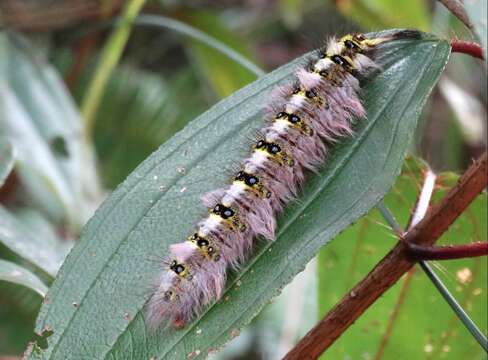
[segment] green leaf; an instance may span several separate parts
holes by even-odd
[[[3,184],[12,170],[14,163],[15,156],[15,152],[13,147],[9,141],[2,135],[0,135],[0,188]]]
[[[359,123],[354,137],[345,140],[333,149],[327,166],[316,176],[311,175],[299,201],[290,206],[279,220],[279,231],[273,243],[261,243],[254,256],[228,284],[228,288],[222,300],[212,306],[199,318],[182,330],[161,330],[153,334],[147,332],[143,319],[144,305],[150,294],[151,285],[160,268],[155,258],[163,257],[170,244],[185,238],[205,211],[199,199],[201,195],[226,183],[229,173],[226,169],[237,163],[248,153],[244,144],[264,123],[262,108],[271,90],[284,81],[290,81],[297,66],[305,63],[310,53],[263,77],[211,108],[173,137],[141,164],[108,198],[87,225],[77,246],[71,251],[49,293],[50,302],[43,305],[36,327],[39,332],[48,325],[54,331],[45,352],[33,354],[31,358],[135,358],[182,359],[191,356],[202,358],[234,337],[306,264],[322,246],[373,207],[390,188],[399,172],[408,145],[414,132],[421,109],[444,67],[449,54],[449,44],[426,35],[420,40],[404,40],[388,44],[377,54],[384,71],[365,85],[364,100],[368,113],[368,119]]]
[[[0,36],[0,58],[2,59],[0,69],[0,128],[15,148],[17,155],[15,167],[18,175],[29,196],[35,204],[57,222],[68,221],[75,229],[81,226],[92,213],[94,204],[98,199],[97,179],[90,148],[82,142],[82,130],[79,115],[67,90],[56,72],[39,58],[22,38],[8,36],[4,32]]]
[[[35,265],[48,274],[54,277],[62,263],[73,242],[60,240],[51,226],[43,217],[36,212],[31,210],[25,210],[14,214],[0,205],[0,242],[13,252]]]
[[[209,24],[214,28],[214,32],[219,33],[218,29],[225,29],[224,33],[219,36],[226,39],[224,40],[231,43],[232,47],[212,36],[207,32],[202,31],[184,22],[171,18],[159,15],[140,15],[135,19],[135,23],[140,26],[141,25],[174,31],[176,33],[184,35],[193,40],[203,44],[215,50],[254,74],[258,76],[264,75],[264,72],[240,52],[247,52],[240,43],[230,32],[224,25],[219,23],[217,27],[213,24]],[[210,16],[205,14],[198,18],[200,22]],[[190,16],[195,13],[188,12]],[[211,19],[216,19],[210,15]],[[234,47],[239,50],[241,51],[234,50]]]
[[[369,358],[376,358],[383,337],[388,333],[388,340],[384,348],[383,359],[419,359],[428,357],[432,359],[484,359],[484,352],[461,323],[424,273],[418,267],[410,281],[405,276],[365,312],[361,317],[324,355],[324,359],[362,358],[367,353]],[[322,248],[319,254],[319,284],[318,289],[319,317],[321,317],[381,260],[395,244],[395,236],[389,231],[378,211],[374,210],[342,234],[329,246]],[[485,334],[487,329],[486,291],[487,271],[487,258],[483,257],[430,263],[441,271],[440,276],[446,277],[446,285]],[[407,224],[418,198],[426,166],[415,159],[410,159],[405,162],[402,173],[385,199],[385,203],[404,228]],[[458,244],[486,240],[487,195],[483,192],[442,237],[438,244]],[[433,203],[438,202],[456,182],[459,177],[449,173],[438,174],[437,183],[433,196]],[[403,300],[393,321],[391,330],[386,329],[404,286]]]
[[[426,2],[422,0],[344,0],[336,3],[340,11],[345,15],[351,18],[363,27],[367,29],[379,29],[387,27],[404,27],[417,29],[425,31],[429,29],[429,11]]]
[[[34,326],[36,317],[41,305],[42,299],[37,293],[26,287],[0,280],[0,347],[2,355],[7,354],[22,354],[30,340],[35,342],[35,335],[32,330]]]
[[[36,292],[43,297],[44,297],[48,289],[46,285],[34,274],[30,271],[14,263],[0,259],[0,280],[6,281],[24,286]]]
[[[482,44],[484,50],[485,60],[486,64],[488,60],[487,51],[487,39],[488,35],[487,30],[487,0],[469,0],[464,2],[464,5],[469,16],[474,26],[475,31],[477,34]]]
[[[205,106],[199,92],[193,90],[198,87],[198,80],[189,73],[179,74],[172,80],[164,81],[159,74],[139,71],[127,66],[116,68],[107,85],[107,90],[101,103],[95,119],[94,140],[100,159],[102,173],[107,186],[114,189],[143,160],[160,146],[162,141],[169,139],[171,135],[180,130],[193,118],[200,113]],[[118,140],[114,142],[114,134]]]
[[[255,80],[256,75],[248,69],[244,67],[224,54],[217,52],[206,44],[196,40],[190,39],[187,44],[190,51],[190,60],[195,64],[197,71],[204,75],[205,79],[213,88],[218,97],[224,97],[230,95],[238,89],[246,85]],[[243,45],[243,41],[227,27],[217,16],[210,12],[206,11],[186,11],[183,18],[185,21],[227,45],[242,54],[247,58],[251,58],[248,50]]]
[[[97,152],[100,171],[106,187],[113,189],[121,182],[148,156],[175,133],[180,130],[190,121],[208,107],[199,89],[199,82],[195,75],[187,68],[175,74],[169,79],[162,78],[161,74],[137,69],[125,63],[114,70],[107,84],[107,89],[101,102],[94,121],[94,141]],[[92,70],[90,66],[80,76],[79,85],[75,92],[75,96],[86,92],[86,79],[90,79]]]
[[[281,16],[283,23],[290,29],[297,29],[301,25],[303,20],[303,16],[305,11],[303,2],[299,0],[279,0],[277,3],[279,12]]]

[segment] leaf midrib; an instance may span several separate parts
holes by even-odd
[[[372,125],[366,126],[362,133],[364,135],[359,137],[359,140],[354,144],[359,143],[359,144],[354,146],[347,154],[347,160],[346,156],[343,162],[339,163],[336,169],[334,176],[328,176],[327,179],[334,177],[342,171],[344,170],[345,166],[350,160],[354,154],[355,150],[364,140],[371,131],[371,130],[377,122],[377,119],[381,117],[381,115],[387,107],[388,104],[385,104],[378,113]],[[284,232],[289,226],[293,225],[293,223],[310,205],[316,198],[316,195],[309,201],[305,202],[303,207],[299,207],[300,211],[298,212],[296,216],[290,216],[294,219],[290,222],[278,233],[280,234]],[[250,265],[254,263],[264,254],[266,249],[270,247],[272,243],[268,241],[263,248],[264,250],[253,259]],[[239,273],[240,275],[236,277],[228,287],[229,290],[236,281],[243,277],[244,274],[246,274],[250,266],[246,266],[246,267],[243,271]],[[408,100],[407,105],[403,107],[402,116],[410,104],[415,94],[415,91],[412,91],[412,93]],[[222,331],[215,336],[211,343],[214,344],[228,329]],[[361,199],[359,196],[358,199],[345,210],[342,214],[346,213],[356,205]],[[303,246],[295,251],[292,257],[295,257],[297,253],[300,253],[302,248],[306,247],[308,245],[307,241],[303,241]],[[319,186],[320,190],[314,193],[315,194],[320,193],[326,186],[330,182],[326,180],[323,185]],[[174,349],[182,339],[181,339],[173,345],[163,356],[165,356]],[[252,302],[253,306],[254,305],[259,302],[259,298],[261,297],[261,294],[257,294]],[[232,324],[234,325],[240,321],[245,315],[244,313],[242,316],[235,320]],[[362,194],[366,194],[373,185],[371,181],[368,187]],[[274,282],[279,277],[283,274],[283,272],[276,275],[270,283]],[[319,235],[320,231],[318,231],[307,238],[313,238]],[[400,89],[399,86],[390,98],[393,98]],[[391,149],[394,142],[393,138],[389,145],[389,149]],[[399,124],[399,121],[395,121],[395,128],[397,128]],[[420,81],[419,79],[416,83],[415,89],[416,89]],[[293,263],[289,258],[287,264]],[[246,326],[246,321],[243,321],[243,326]],[[432,58],[434,53],[431,54],[430,59]],[[208,310],[203,314],[202,319],[205,314]],[[425,70],[426,66],[422,69]],[[210,344],[207,348],[211,347]],[[385,157],[386,160],[389,157]],[[365,211],[363,215],[367,212]],[[233,326],[228,326],[231,328]],[[279,288],[282,289],[283,287]]]
[[[401,87],[397,87],[395,91],[388,102],[384,104],[377,113],[374,121],[370,121],[366,124],[364,129],[361,134],[351,147],[343,158],[329,175],[325,177],[325,180],[309,198],[308,196],[306,201],[299,203],[301,204],[293,214],[288,217],[286,222],[281,226],[276,238],[277,239],[282,235],[310,205],[337,174],[344,169],[345,165],[349,162],[356,150],[367,137],[376,124],[378,120],[391,102],[391,99],[400,91]],[[269,247],[272,246],[273,242],[266,242],[262,251],[247,262],[241,269],[236,277],[226,285],[226,289],[224,294],[228,292],[238,280],[240,280],[249,270],[262,256]],[[179,343],[185,339],[187,334],[191,332],[201,321],[205,316],[218,302],[216,302],[207,308],[201,315],[198,321],[193,322],[182,334],[180,338],[175,341],[162,356],[164,357],[170,353]],[[218,339],[227,329],[218,334],[214,339]],[[413,91],[408,103],[410,103],[416,91]],[[242,316],[233,322],[233,324],[238,323]],[[281,275],[281,273],[275,277],[275,279]],[[432,59],[434,52],[431,52]],[[418,79],[417,84],[421,81]],[[426,64],[423,68],[425,70]],[[396,125],[399,124],[397,120]],[[393,140],[390,145],[391,148]]]
[[[230,112],[236,107],[252,98],[257,96],[271,87],[273,87],[289,75],[274,80],[274,81],[263,88],[260,94],[253,92],[249,95],[225,110],[223,113],[194,133],[190,137],[180,144],[165,157],[163,158],[146,171],[133,186],[134,189],[144,179],[146,175],[177,151],[187,144],[187,142],[216,122]],[[115,249],[109,257],[81,298],[79,305],[80,309],[88,294],[97,282],[104,269],[106,268],[118,249],[125,243],[138,225],[145,216],[173,186],[177,184],[182,177],[175,177],[176,181],[157,197],[156,201],[144,211],[144,215],[132,226],[126,236],[123,237]],[[60,336],[57,341],[53,346],[50,357],[54,357],[59,348],[59,345],[70,327],[72,322],[80,311],[74,311]],[[97,232],[104,222],[105,218],[110,215],[117,205],[126,198],[126,196],[131,194],[131,191],[128,191],[116,202],[107,214],[106,217],[100,221],[93,233]],[[236,128],[230,129],[224,139],[231,138],[233,133],[237,130],[245,127],[248,124],[244,121]],[[76,264],[90,242],[86,242],[85,246],[80,251],[71,268]],[[210,152],[206,152],[189,164],[194,165],[210,154]],[[114,343],[116,343],[125,330],[116,336]],[[61,287],[68,276],[68,272],[59,287]],[[52,307],[50,307],[46,313],[45,318],[49,314]],[[126,329],[132,321],[132,320],[127,323]],[[109,353],[111,349],[109,349],[104,357]]]
[[[303,204],[303,206],[299,207],[296,213],[297,215],[292,218],[287,222],[282,226],[284,226],[283,230],[278,233],[278,237],[282,236],[283,231],[291,226],[296,222],[296,218],[305,210],[306,210],[315,199],[318,193],[320,193],[338,174],[344,171],[344,166],[350,161],[352,154],[356,152],[356,148],[362,143],[367,136],[366,134],[358,140],[359,144],[354,141],[353,145],[357,145],[348,153],[343,155],[348,159],[343,159],[338,162],[335,168],[335,173],[328,176],[325,180],[323,184],[318,187],[319,190],[312,193],[314,197],[310,200]],[[130,184],[131,187],[136,187],[140,185],[141,180],[144,180],[145,176],[152,171],[163,162],[170,157],[190,140],[196,136],[209,126],[215,121],[226,115],[228,112],[233,111],[234,108],[240,105],[248,99],[254,97],[252,95],[245,99],[241,101],[234,104],[228,108],[224,107],[225,111],[221,114],[216,117],[210,122],[206,124],[201,128],[199,129],[188,138],[183,137],[177,140],[182,142],[174,149],[162,159],[155,164],[144,173],[144,175],[138,175],[139,179],[133,183]],[[120,203],[126,199],[128,195],[133,194],[133,189],[128,191],[128,192],[121,195],[111,206],[112,206],[104,216],[93,230],[89,231],[96,236],[91,236],[91,240],[98,235],[96,235],[100,227],[105,223],[107,218],[112,214],[114,210]],[[98,280],[103,273],[107,266],[110,262],[112,258],[113,254],[108,257],[106,264],[102,266],[98,274],[93,281],[88,289],[85,291],[82,299],[85,300],[92,291],[93,286],[98,283]],[[149,208],[144,210],[144,215],[138,219],[136,224],[132,227],[130,231],[126,236],[122,238],[121,243],[114,249],[116,250],[120,248],[126,242],[128,237],[133,233],[134,228],[144,219],[147,214],[154,206],[150,206]],[[63,333],[61,335],[58,339],[56,344],[53,344],[53,348],[58,348],[52,352],[54,353],[59,353],[59,345],[66,336],[66,331],[71,328],[70,326],[73,318],[81,314],[72,314],[67,326],[63,329]],[[249,269],[262,255],[262,253],[256,257],[256,259],[247,266],[240,276],[235,279],[231,284],[234,284],[237,280],[245,275],[249,275]],[[118,334],[113,345],[117,345],[121,336],[129,330],[131,336],[134,329],[133,327],[129,327],[130,323],[128,323],[126,328],[122,332]],[[183,340],[188,340],[186,334],[198,324],[195,324],[185,333],[181,339],[177,340],[175,344],[165,353],[165,355],[169,353],[173,348]],[[74,264],[77,264],[79,261],[79,257],[83,255],[86,251],[86,244],[80,251],[79,255],[75,257]],[[107,355],[114,356],[114,346],[107,344],[111,347],[103,357],[107,359]],[[266,88],[267,89],[275,84],[281,80],[273,79],[273,83],[271,83],[265,87],[262,88],[263,92]],[[148,349],[146,339],[146,332],[144,332],[143,337],[144,337],[145,349]],[[368,135],[371,132],[372,128],[368,127],[363,131],[367,131]],[[392,141],[389,145],[388,153],[391,153],[392,149]],[[160,195],[155,203],[159,202],[160,198],[164,196],[166,192]],[[172,187],[177,185],[179,181],[178,178],[172,186]],[[394,128],[397,129],[400,124],[397,121]],[[190,343],[187,341],[185,341],[185,349]],[[256,303],[257,299],[251,300],[253,305]],[[267,245],[264,249],[270,248],[271,244],[267,244]],[[246,314],[241,314],[239,320],[243,318]],[[275,277],[277,278],[281,275],[283,275],[283,271]],[[72,272],[67,271],[66,278]],[[51,312],[47,311],[45,316],[47,319],[47,316]],[[375,124],[380,116],[379,114],[375,120]],[[62,280],[61,285],[64,284],[66,279]],[[289,75],[284,76],[280,78],[282,79],[288,77]],[[409,100],[409,104],[412,99],[412,95]],[[217,340],[221,335],[223,332],[218,335]],[[203,154],[201,158],[206,158]],[[386,104],[382,110],[383,113]],[[295,257],[297,253],[295,251],[294,255]],[[398,138],[398,134],[394,135]],[[232,323],[235,324],[238,320]],[[391,103],[391,97],[389,101]],[[230,290],[228,288],[226,291]],[[229,287],[234,286],[230,285]],[[219,111],[222,112],[223,110]]]

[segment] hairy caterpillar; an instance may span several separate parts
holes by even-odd
[[[220,298],[224,289],[227,270],[238,268],[251,252],[256,237],[262,236],[270,240],[274,239],[277,215],[281,212],[284,206],[296,197],[300,186],[304,183],[307,171],[311,171],[324,164],[328,146],[342,137],[353,135],[352,125],[355,119],[365,118],[366,114],[359,97],[360,81],[380,69],[374,62],[374,54],[384,42],[410,37],[418,37],[420,33],[413,31],[400,31],[385,37],[369,37],[362,34],[347,35],[338,40],[334,39],[303,67],[297,70],[295,83],[277,88],[266,108],[267,125],[258,134],[250,150],[250,156],[243,161],[228,185],[203,196],[202,201],[209,209],[208,216],[201,220],[186,241],[171,245],[153,294],[148,303],[148,324],[152,329],[163,323],[179,328],[196,316],[210,303]]]

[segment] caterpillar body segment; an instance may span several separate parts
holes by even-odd
[[[257,238],[262,237],[273,241],[276,230],[276,218],[286,205],[296,198],[309,173],[325,165],[329,146],[347,136],[352,136],[354,123],[365,118],[366,113],[360,99],[361,81],[381,70],[374,62],[375,53],[381,50],[381,44],[399,39],[418,37],[418,32],[407,30],[376,38],[360,34],[349,34],[338,39],[332,38],[307,65],[296,70],[294,82],[279,87],[272,92],[270,102],[265,106],[266,124],[250,148],[247,157],[239,164],[238,169],[226,186],[204,195],[201,199],[209,211],[182,242],[171,245],[147,307],[147,323],[152,329],[164,324],[179,328],[199,315],[206,306],[222,297],[228,271],[237,269],[248,257]]]

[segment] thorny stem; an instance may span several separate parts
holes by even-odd
[[[481,59],[484,59],[483,51],[482,47],[478,44],[474,42],[463,41],[454,39],[452,40],[451,41],[451,48],[452,52],[462,53],[467,54],[473,57]]]
[[[441,280],[434,272],[426,261],[421,259],[419,262],[420,266],[457,316],[480,345],[486,350],[487,346],[487,340],[470,317],[466,313],[446,287]],[[424,182],[415,209],[409,222],[407,232],[421,221],[427,214],[435,187],[436,179],[436,175],[432,170],[428,169],[424,175]],[[412,254],[410,249],[418,247],[429,248],[435,247],[415,244],[407,242],[407,250],[410,256],[410,258]]]
[[[421,260],[444,260],[484,256],[488,255],[488,242],[476,242],[478,243],[473,243],[461,245],[437,246],[428,246],[406,243],[409,255],[411,259],[416,261]]]
[[[384,293],[397,282],[400,277],[412,268],[414,262],[409,259],[405,242],[411,242],[417,244],[430,245],[436,242],[439,238],[488,184],[487,173],[487,152],[474,162],[444,198],[427,213],[426,217],[408,232],[405,236],[375,267],[366,277],[362,280],[313,328],[309,332],[284,358],[285,360],[300,359],[316,359],[323,352],[370,306]]]
[[[400,225],[395,219],[394,216],[389,209],[385,205],[382,214],[390,225],[392,230],[397,234],[398,238],[402,239],[405,235],[405,232],[417,225],[426,215],[430,204],[431,198],[435,188],[436,174],[429,168],[424,173],[424,181],[417,202],[409,220],[407,227],[404,231]],[[411,268],[407,273],[406,277],[403,283],[396,303],[388,321],[387,327],[382,337],[376,353],[374,359],[378,360],[382,359],[386,347],[393,331],[393,328],[398,317],[401,307],[405,301],[406,295],[412,281],[415,268]]]

